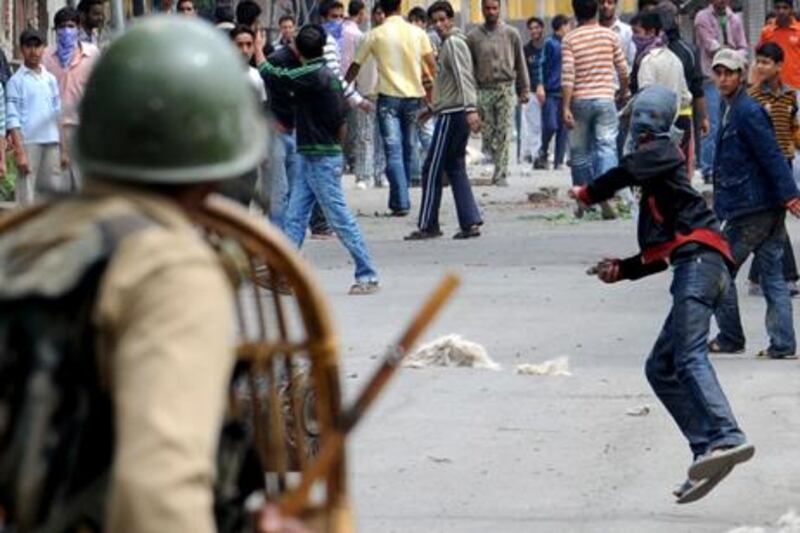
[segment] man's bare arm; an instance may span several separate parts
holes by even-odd
[[[437,67],[436,60],[433,53],[430,53],[423,56],[423,61],[429,74],[431,79],[435,79],[437,72]]]
[[[574,128],[575,122],[571,109],[571,104],[573,93],[573,86],[562,86],[562,112],[565,125],[570,129]]]

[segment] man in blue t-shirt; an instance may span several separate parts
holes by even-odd
[[[544,93],[545,97],[544,104],[542,108],[542,129],[541,148],[538,156],[534,163],[534,168],[544,170],[548,169],[548,154],[550,144],[554,136],[556,140],[554,164],[554,169],[558,169],[563,165],[568,139],[568,130],[565,125],[561,111],[562,107],[561,82],[562,66],[562,40],[570,28],[569,19],[566,15],[560,14],[554,17],[551,23],[553,34],[546,40],[541,57],[541,79],[536,89],[537,95]]]
[[[540,91],[527,103],[521,106],[523,120],[521,140],[522,144],[520,156],[530,162],[535,158],[540,148],[541,136],[542,105],[544,104],[544,93]],[[541,59],[543,51],[544,21],[537,17],[530,17],[527,22],[527,26],[530,36],[530,40],[523,48],[525,59],[530,81],[530,87],[534,89],[541,84]]]

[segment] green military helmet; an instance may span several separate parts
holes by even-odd
[[[98,179],[153,183],[176,184],[213,181],[239,177],[255,168],[262,160],[267,148],[266,127],[264,117],[244,70],[242,57],[218,29],[205,22],[177,16],[154,16],[137,23],[113,43],[100,59],[89,79],[81,106],[76,155],[83,172]]]

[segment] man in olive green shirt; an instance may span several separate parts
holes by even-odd
[[[492,184],[499,186],[507,186],[507,177],[509,153],[508,144],[508,133],[516,95],[519,103],[524,104],[529,101],[530,83],[521,38],[517,30],[500,20],[500,0],[482,0],[482,10],[485,23],[468,33],[468,41],[472,55],[479,92],[479,112],[482,124],[484,152],[489,154],[494,165]]]

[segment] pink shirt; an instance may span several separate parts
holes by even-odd
[[[45,68],[54,75],[57,81],[62,104],[62,124],[69,126],[76,126],[80,123],[78,113],[80,103],[84,93],[85,87],[92,69],[100,54],[99,49],[94,45],[87,43],[80,43],[80,47],[66,68],[62,67],[58,59],[55,48],[49,48],[43,59]]]
[[[361,42],[362,38],[364,34],[353,20],[345,20],[343,27],[341,45],[341,63],[342,73],[345,74],[353,62],[357,48]]]
[[[740,17],[729,8],[726,9],[727,25],[727,32],[723,35],[722,28],[712,5],[698,11],[695,20],[695,36],[700,55],[702,72],[708,79],[713,79],[713,71],[711,67],[714,56],[722,47],[729,48],[739,51],[746,57],[748,52],[748,45],[743,25]]]

